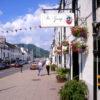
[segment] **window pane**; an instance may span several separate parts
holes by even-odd
[[[97,0],[97,7],[100,7],[100,0]]]

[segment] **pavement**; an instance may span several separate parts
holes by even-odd
[[[1,78],[0,79],[0,100],[60,100],[59,97],[59,96],[58,92],[61,87],[65,83],[57,83],[55,76],[56,76],[54,72],[50,72],[50,75],[47,75],[45,68],[41,71],[41,76],[37,76],[38,72],[37,70],[32,70],[28,69],[23,71],[22,73],[20,72],[15,73],[11,75]]]

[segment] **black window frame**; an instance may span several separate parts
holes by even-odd
[[[100,0],[97,0],[97,8],[99,8],[100,6]]]

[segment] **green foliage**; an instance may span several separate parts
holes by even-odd
[[[56,70],[58,66],[55,64],[51,64],[50,67],[51,67],[51,71],[55,71]]]
[[[86,84],[84,84],[86,83],[82,81],[72,80],[67,82],[66,82],[64,86],[60,89],[59,94],[60,92],[60,100],[85,100],[87,95],[88,95],[88,88]]]
[[[70,73],[69,72],[69,69],[63,68],[59,68],[55,71],[57,72],[57,76],[61,78],[66,78],[66,74]]]
[[[49,51],[43,49],[38,47],[33,44],[16,44],[17,46],[26,48],[27,50],[28,48],[28,52],[32,52],[33,50],[33,57],[35,58],[48,57],[49,55]]]

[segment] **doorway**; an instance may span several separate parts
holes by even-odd
[[[73,67],[73,79],[75,79],[79,80],[79,55],[78,50],[77,52],[73,52],[72,55]]]

